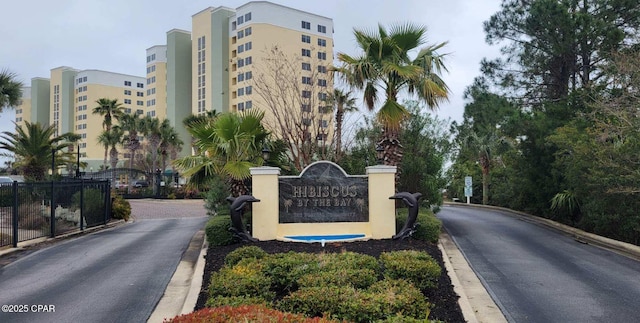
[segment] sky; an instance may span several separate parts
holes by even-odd
[[[236,9],[248,0],[207,1],[201,0],[21,0],[17,1],[3,1],[0,22],[0,34],[2,38],[0,49],[0,69],[8,69],[18,75],[18,80],[29,86],[32,77],[50,77],[50,69],[62,66],[68,66],[78,69],[97,69],[146,77],[146,49],[153,46],[166,44],[166,32],[172,29],[191,30],[191,16],[205,8],[223,6]],[[379,23],[386,26],[396,23],[412,22],[427,27],[427,44],[449,42],[441,52],[447,53],[446,64],[449,71],[442,76],[451,89],[450,101],[442,104],[435,113],[440,118],[461,121],[464,108],[463,92],[479,74],[480,61],[484,58],[493,58],[499,56],[499,47],[487,45],[484,40],[483,22],[500,9],[500,0],[450,0],[446,1],[424,0],[271,0],[271,2],[332,18],[334,25],[334,53],[342,52],[352,55],[359,54],[352,29],[372,29]],[[6,110],[0,116],[0,131],[13,131],[14,110]]]

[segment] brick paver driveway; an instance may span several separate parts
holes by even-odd
[[[133,199],[128,201],[130,202],[132,210],[132,215],[135,220],[158,219],[177,218],[200,217],[206,216],[206,210],[204,207],[204,200],[198,199],[176,200],[141,199],[137,200]]]

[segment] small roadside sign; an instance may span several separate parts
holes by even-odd
[[[472,187],[465,187],[464,189],[464,193],[466,197],[470,197],[473,196],[472,191]]]
[[[466,176],[465,179],[465,187],[472,187],[472,177],[470,176]]]

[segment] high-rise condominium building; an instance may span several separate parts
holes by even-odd
[[[30,90],[23,92],[23,103],[16,110],[16,120],[18,125],[22,126],[24,121],[37,122],[46,125],[55,125],[57,135],[68,132],[72,132],[82,136],[79,143],[82,160],[88,163],[87,170],[91,169],[98,170],[104,159],[104,146],[98,144],[98,137],[103,129],[102,123],[105,117],[91,113],[97,105],[96,101],[102,98],[117,99],[123,106],[125,113],[145,114],[145,79],[140,77],[98,70],[79,70],[64,66],[52,69],[50,79],[38,78],[32,78]]]
[[[256,108],[265,112],[265,122],[269,123],[273,132],[278,135],[277,121],[286,117],[294,119],[285,122],[300,122],[309,128],[308,135],[311,139],[319,138],[326,141],[332,132],[332,116],[324,99],[334,86],[327,69],[333,60],[333,21],[329,18],[264,1],[252,1],[235,9],[224,7],[210,7],[192,15],[192,32],[176,29],[167,32],[167,44],[147,48],[147,114],[169,119],[185,143],[189,143],[190,136],[181,122],[190,115],[202,115],[210,111],[223,112],[236,112]],[[290,68],[285,69],[277,67],[285,58]],[[181,155],[189,154],[191,149],[183,149]]]

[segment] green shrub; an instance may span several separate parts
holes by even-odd
[[[229,214],[229,206],[230,204],[226,201],[226,197],[230,196],[231,193],[225,184],[223,179],[221,179],[219,175],[214,175],[211,179],[208,191],[204,193],[205,207],[209,215],[216,215]]]
[[[271,279],[263,274],[259,269],[254,266],[240,265],[241,264],[231,267],[224,267],[219,271],[212,274],[209,286],[209,297],[226,296],[246,296],[257,297],[269,301],[273,300],[275,294],[270,289],[271,283]]]
[[[429,313],[430,304],[426,300],[421,291],[412,284],[405,280],[399,279],[385,279],[373,284],[368,291],[376,296],[375,300],[383,310],[384,315],[399,313],[417,319],[423,319],[427,317]]]
[[[404,281],[398,280],[385,280],[373,285],[367,290],[359,290],[349,285],[330,285],[314,287],[305,287],[298,290],[285,297],[277,304],[277,308],[284,311],[303,314],[309,316],[321,316],[357,322],[372,322],[384,319],[397,313],[420,319],[426,317],[429,306],[421,292],[414,286]]]
[[[380,269],[379,264],[376,258],[368,255],[351,252],[343,252],[341,253],[329,253],[319,254],[320,267],[327,270],[338,269],[369,269],[377,273]]]
[[[131,208],[130,203],[119,195],[115,195],[115,197],[113,200],[111,208],[112,214],[112,218],[118,219],[122,219],[126,221],[130,219],[131,212]]]
[[[420,208],[416,222],[418,224],[415,231],[412,236],[414,238],[418,240],[429,241],[435,243],[437,242],[441,231],[442,224],[440,220],[436,218],[434,214],[429,210],[425,208]],[[402,229],[408,218],[408,210],[405,208],[398,210],[398,214],[396,218],[396,228],[397,232]]]
[[[234,306],[249,305],[269,305],[269,302],[261,298],[257,297],[248,296],[242,295],[244,296],[220,296],[210,297],[207,301],[205,306],[208,307]]]
[[[165,322],[172,323],[199,323],[203,322],[216,323],[241,322],[267,322],[290,323],[338,323],[338,321],[330,320],[322,318],[307,318],[299,314],[285,313],[272,309],[270,309],[262,305],[242,305],[236,307],[226,306],[214,308],[207,308],[191,313],[179,316],[169,320],[165,320]]]
[[[226,255],[225,260],[225,265],[229,266],[233,266],[237,264],[242,260],[248,258],[261,259],[269,255],[265,251],[260,248],[256,246],[245,246],[238,248],[231,252]]]
[[[436,287],[441,273],[441,268],[437,262],[427,253],[423,251],[407,250],[400,251],[386,252],[381,254],[379,259],[382,264],[384,277],[392,279],[405,279],[411,282],[417,287],[422,290]]]
[[[89,188],[84,190],[84,203],[83,205],[84,209],[82,214],[86,221],[85,226],[91,226],[95,225],[104,221],[105,203],[105,198],[102,192],[98,189],[93,189]],[[77,209],[80,208],[80,200],[81,192],[79,191],[72,195],[73,206]]]
[[[277,254],[267,257],[263,262],[263,272],[273,279],[274,289],[285,292],[289,292],[297,289],[299,279],[306,274],[314,273],[318,272],[319,268],[318,258],[315,254],[290,252],[283,254]]]
[[[214,216],[210,218],[205,227],[206,237],[209,245],[214,246],[221,246],[228,245],[232,244],[235,240],[233,234],[228,230],[231,226],[231,220],[229,216]]]
[[[328,285],[335,285],[339,286],[346,285],[361,289],[365,289],[367,288],[377,281],[378,277],[375,271],[368,269],[341,268],[341,269],[324,270],[314,273],[306,274],[300,278],[297,282],[300,288],[307,287],[318,287]]]

